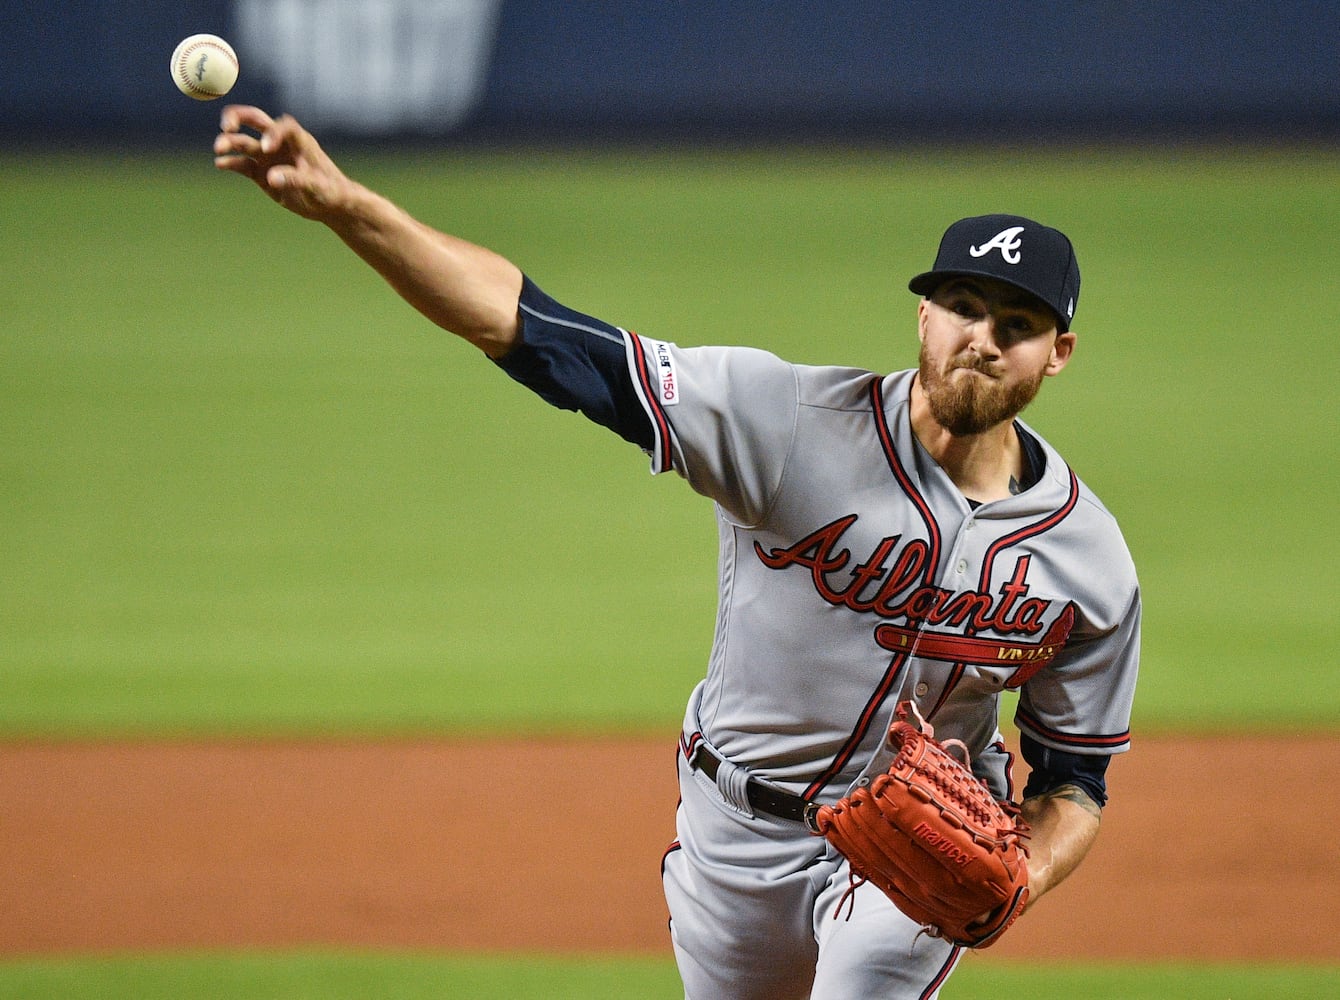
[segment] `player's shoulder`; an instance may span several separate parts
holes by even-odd
[[[1054,446],[1030,427],[1025,427],[1042,446],[1046,460],[1045,476],[1058,498],[1064,497],[1063,507],[1069,511],[1057,524],[1063,530],[1067,527],[1085,537],[1087,549],[1111,569],[1124,564],[1134,569],[1128,546],[1118,519],[1099,495],[1070,465]]]
[[[881,375],[860,367],[794,365],[801,405],[815,408],[841,410],[870,410],[872,393],[877,385],[882,396],[887,395],[887,386],[894,377]]]
[[[868,370],[848,366],[814,365],[791,362],[768,350],[749,346],[701,346],[675,348],[682,362],[704,377],[713,372],[716,378],[734,384],[747,384],[757,390],[785,383],[793,386],[800,406],[836,409],[868,408],[872,383],[879,381],[882,377]]]
[[[695,346],[682,346],[669,342],[649,340],[648,365],[683,375],[685,383],[723,390],[751,386],[760,391],[772,392],[783,386],[793,386],[795,382],[794,367],[770,351],[752,347],[711,345]]]

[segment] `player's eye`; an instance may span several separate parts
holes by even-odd
[[[996,324],[997,337],[1002,340],[1012,343],[1030,338],[1041,331],[1042,327],[1040,322],[1030,315],[1022,313],[1017,313],[1006,315],[998,318]]]
[[[947,307],[954,313],[965,318],[979,318],[986,312],[981,306],[970,298],[960,297],[951,300]]]

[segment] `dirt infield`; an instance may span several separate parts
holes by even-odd
[[[10,744],[0,750],[0,954],[25,955],[198,947],[342,945],[422,949],[669,952],[657,868],[673,832],[674,739],[545,742]],[[1340,770],[1340,738],[1312,738],[1274,746],[1253,738],[1141,743],[1111,769],[1112,801],[1098,845],[1072,880],[1029,913],[990,954],[1018,958],[1340,960],[1333,930],[1340,922],[1340,798],[1325,783]]]

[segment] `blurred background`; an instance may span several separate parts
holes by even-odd
[[[80,4],[78,15],[7,0],[0,7],[0,127],[9,140],[138,143],[152,137],[190,137],[212,108],[183,109],[174,89],[163,86],[168,56],[179,38],[202,30],[222,35],[242,54],[241,98],[296,114],[329,135],[462,141],[677,137],[728,140],[839,136],[902,142],[946,137],[1060,142],[1109,138],[1334,140],[1340,133],[1340,80],[1335,72],[1340,20],[1330,1],[1150,3],[1121,0],[991,2],[747,0],[678,3],[517,0],[256,0]]]

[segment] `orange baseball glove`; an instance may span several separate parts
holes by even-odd
[[[1027,830],[1016,809],[997,802],[985,784],[941,744],[910,702],[902,703],[888,737],[898,755],[887,772],[835,804],[818,808],[815,823],[819,830],[850,862],[854,886],[865,880],[877,885],[906,915],[924,925],[928,932],[963,947],[984,948],[995,942],[1022,911],[1028,899]],[[963,749],[965,760],[968,753],[959,740],[946,743]],[[921,727],[906,721],[910,713]]]

